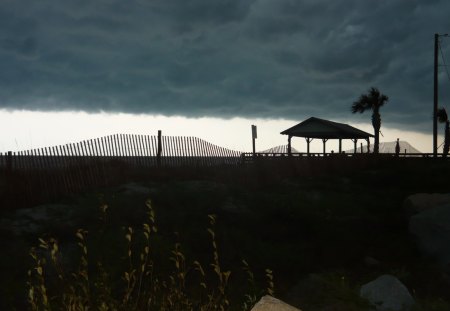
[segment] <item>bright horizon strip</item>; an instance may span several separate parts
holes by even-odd
[[[19,111],[0,110],[0,130],[3,134],[0,140],[0,152],[4,153],[8,151],[16,152],[77,142],[115,134],[126,134],[157,135],[157,130],[162,130],[162,136],[192,136],[200,138],[219,146],[238,151],[251,152],[252,148],[251,137],[251,125],[257,125],[258,137],[256,141],[256,148],[259,152],[277,146],[287,144],[287,136],[278,133],[306,119],[301,120],[242,118],[223,119],[210,117],[190,118],[177,116],[171,117],[152,115],[139,115],[120,113],[51,112]],[[383,127],[382,132],[384,136],[380,136],[380,143],[395,141],[398,137],[402,141],[406,141],[421,152],[432,153],[432,135]],[[291,146],[301,152],[306,152],[306,139],[294,137]],[[374,132],[370,123],[356,123],[344,122],[369,133]],[[322,152],[323,145],[321,139],[314,139],[311,144],[310,152]],[[338,152],[338,140],[329,140],[326,145],[326,152]],[[342,150],[352,150],[354,146],[352,140],[342,140]],[[442,143],[444,137],[440,136],[438,140],[438,146]],[[361,142],[365,145],[365,140],[358,140],[358,148]],[[373,138],[371,144],[373,149]]]

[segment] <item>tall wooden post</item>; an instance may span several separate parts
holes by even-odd
[[[310,138],[306,138],[307,146],[307,154],[309,157],[310,153],[310,142],[313,140]]]
[[[158,130],[158,137],[157,154],[157,166],[159,167],[161,166],[161,162],[162,144],[162,140],[161,138],[162,134],[161,130]]]
[[[339,153],[342,153],[342,139],[339,139]]]
[[[292,152],[291,142],[292,136],[289,135],[288,138],[288,151],[287,149],[288,153],[288,156],[291,156]]]
[[[13,159],[12,152],[10,151],[7,152],[7,156],[6,163],[7,173],[10,174],[12,173],[12,168],[13,164],[12,166]]]
[[[354,154],[356,154],[357,150],[357,143],[358,139],[352,139],[354,143]]]
[[[367,140],[367,153],[370,153],[370,139],[369,138],[365,139]]]
[[[256,152],[255,141],[257,137],[257,129],[255,125],[253,125],[251,126],[252,132],[252,149],[253,157],[256,157]]]
[[[434,158],[437,158],[437,121],[438,99],[438,56],[439,38],[439,34],[435,33],[434,44],[434,91],[433,112],[433,154]]]
[[[326,154],[326,143],[328,139],[322,139],[323,143],[323,156],[327,155]]]

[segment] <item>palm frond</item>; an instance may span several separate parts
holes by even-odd
[[[383,106],[389,99],[388,96],[387,96],[383,94],[381,94],[380,98],[379,96],[378,105],[379,107]]]
[[[437,111],[437,115],[436,113],[439,123],[444,123],[448,121],[448,116],[445,108],[439,108]]]
[[[352,113],[358,113],[356,112],[363,113],[365,110],[370,109],[369,99],[368,96],[363,94],[363,95],[360,96],[358,100],[353,103],[351,109]]]
[[[371,87],[369,91],[369,93],[370,97],[375,98],[379,98],[380,96],[380,90],[379,92],[378,88],[374,87]]]
[[[381,94],[377,87],[372,87],[368,90],[367,94],[363,94],[352,104],[351,109],[352,113],[358,113],[356,112],[362,113],[367,110],[371,109],[372,110],[378,110],[382,106],[389,100],[388,96]]]
[[[351,107],[352,114],[353,113],[358,113],[356,112],[362,113],[366,110],[364,109],[363,105],[359,102],[354,102]]]

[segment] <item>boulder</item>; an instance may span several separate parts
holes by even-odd
[[[445,204],[450,204],[450,194],[432,193],[433,194],[427,193],[419,193],[408,196],[403,203],[403,207],[406,212],[408,216],[411,216],[434,207]]]
[[[362,286],[360,290],[360,296],[366,299],[374,306],[376,311],[397,311],[410,310],[415,302],[408,290],[397,278],[391,275],[382,275],[376,279]]]
[[[263,297],[262,297],[258,303],[250,310],[253,311],[302,311],[285,303],[284,302],[273,297],[271,296],[267,295]]]
[[[411,217],[409,223],[409,231],[416,237],[419,250],[423,253],[435,257],[439,263],[448,269],[450,266],[450,204],[447,204],[439,206],[421,212]]]

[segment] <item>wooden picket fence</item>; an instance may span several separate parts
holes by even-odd
[[[230,150],[210,143],[196,137],[160,136],[139,135],[117,134],[71,144],[14,152],[0,153],[0,167],[15,171],[41,169],[39,170],[55,169],[87,163],[93,160],[100,162],[107,160],[119,160],[129,165],[145,167],[160,166],[170,167],[191,165],[202,166],[231,165],[236,165],[240,163],[241,152]]]
[[[142,135],[117,134],[69,144],[14,152],[0,153],[0,172],[5,177],[0,181],[5,184],[0,194],[14,197],[14,201],[26,198],[32,198],[38,201],[59,197],[64,194],[76,193],[89,189],[113,184],[132,172],[150,172],[158,170],[184,168],[208,168],[238,166],[242,163],[241,152],[231,150],[215,145],[196,137],[162,136],[160,130],[158,136]]]

